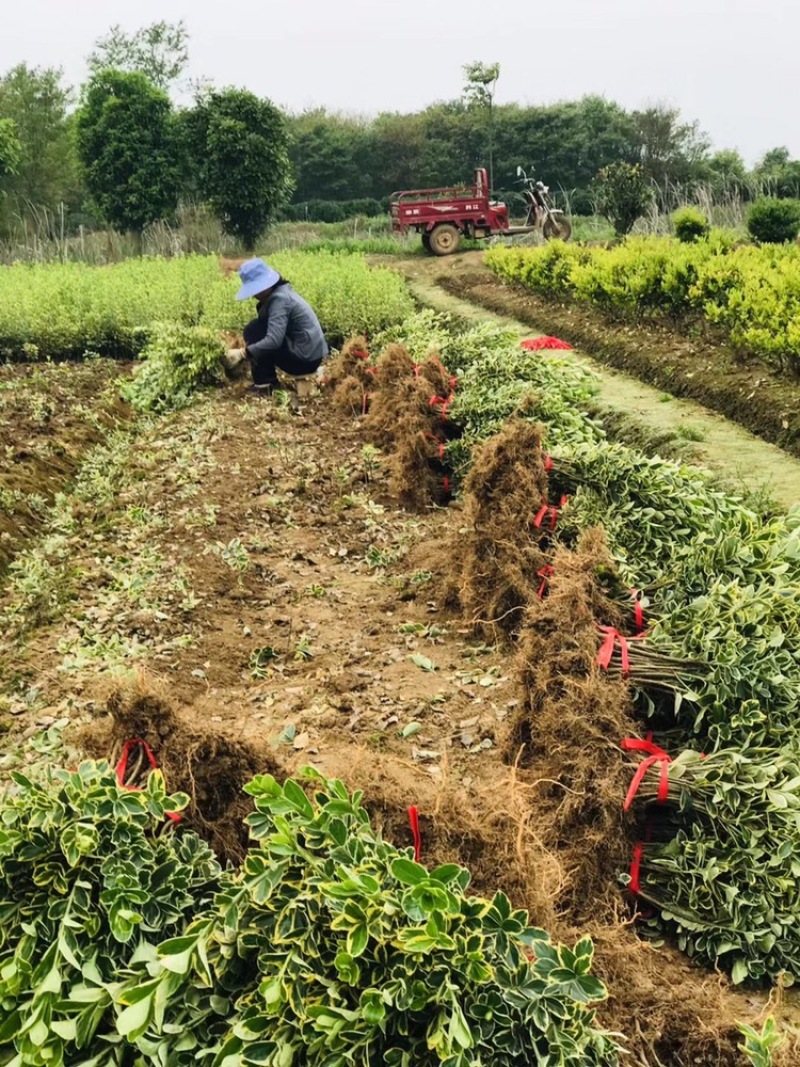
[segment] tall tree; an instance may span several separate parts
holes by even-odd
[[[90,81],[77,120],[78,148],[88,190],[106,221],[116,229],[140,235],[147,224],[171,216],[177,207],[179,187],[179,156],[172,106],[166,93],[154,86],[142,73],[108,70],[97,73]]]
[[[0,118],[13,121],[19,148],[14,173],[6,178],[4,187],[17,212],[24,212],[27,204],[37,211],[42,208],[53,209],[61,202],[75,199],[78,182],[77,167],[70,118],[68,113],[72,98],[72,91],[63,84],[62,73],[59,69],[32,68],[20,63],[0,78]]]
[[[466,80],[464,91],[465,98],[470,104],[487,109],[488,116],[489,185],[490,191],[494,188],[494,100],[497,84],[500,74],[500,63],[486,64],[477,61],[466,65],[463,68]]]
[[[315,110],[289,119],[291,137],[290,156],[297,178],[294,199],[299,202],[317,199],[324,200],[352,200],[369,195],[371,190],[370,133],[364,122],[329,114],[322,110]]]
[[[118,24],[112,27],[107,36],[99,39],[87,61],[90,71],[94,76],[107,69],[142,73],[159,88],[167,91],[184,74],[188,61],[188,48],[189,34],[184,22],[171,23],[164,21],[159,21],[128,35]]]
[[[792,159],[787,147],[779,147],[768,151],[755,167],[753,175],[771,194],[783,198],[800,198],[800,161]]]
[[[198,192],[209,204],[226,231],[240,239],[248,250],[252,250],[257,239],[291,195],[293,183],[289,150],[289,138],[285,116],[275,105],[246,91],[231,88],[201,96],[186,121],[187,147],[198,168]]]
[[[659,104],[632,113],[635,141],[643,173],[655,183],[664,195],[669,183],[684,183],[699,176],[709,151],[709,139],[696,122],[683,122],[678,109]]]

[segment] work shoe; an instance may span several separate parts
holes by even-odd
[[[280,392],[284,391],[284,387],[277,380],[274,382],[261,383],[257,384],[255,383],[248,387],[246,391],[248,394],[266,397],[270,397],[276,392]]]

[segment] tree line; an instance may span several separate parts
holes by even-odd
[[[733,192],[747,199],[755,186],[782,197],[800,197],[800,163],[784,148],[773,149],[749,172],[738,151],[713,151],[707,134],[673,108],[659,105],[632,111],[597,95],[543,106],[494,103],[500,66],[475,63],[466,67],[462,95],[413,113],[384,113],[368,120],[318,109],[290,115],[245,90],[192,85],[193,105],[177,108],[169,93],[184,77],[189,55],[186,26],[160,22],[129,35],[117,27],[98,42],[88,60],[90,80],[77,91],[66,85],[60,70],[18,65],[0,77],[0,235],[24,219],[43,219],[64,229],[104,226],[140,234],[151,221],[174,219],[180,202],[206,203],[226,230],[250,246],[267,225],[279,217],[328,221],[384,211],[390,192],[399,189],[447,185],[467,181],[476,165],[490,165],[495,191],[513,201],[516,166],[521,163],[562,195],[575,213],[594,211],[593,180],[600,171],[616,163],[637,164],[666,208],[689,196],[698,183],[720,196]]]

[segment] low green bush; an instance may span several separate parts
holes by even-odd
[[[772,243],[779,244],[795,241],[800,233],[800,201],[792,199],[781,199],[765,197],[756,201],[750,208],[747,219],[748,231],[754,239],[762,243]]]
[[[504,281],[520,284],[546,295],[565,296],[586,300],[618,316],[636,319],[642,315],[701,316],[727,334],[734,345],[765,359],[779,370],[800,371],[800,247],[792,244],[745,245],[728,231],[712,229],[707,237],[687,243],[666,237],[630,237],[614,248],[581,248],[553,242],[542,248],[491,248],[484,261]]]
[[[677,238],[683,242],[692,242],[708,236],[710,232],[710,226],[707,216],[698,208],[687,206],[678,210],[673,214],[672,219]]]

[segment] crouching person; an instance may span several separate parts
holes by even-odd
[[[270,395],[279,385],[276,370],[280,370],[291,377],[314,374],[329,351],[320,323],[310,305],[295,292],[291,285],[261,259],[255,258],[243,263],[238,271],[242,284],[236,296],[237,300],[255,299],[257,316],[244,327],[243,334],[246,347],[243,353],[231,352],[228,358],[242,355],[249,360],[253,382],[251,390],[256,393]]]

